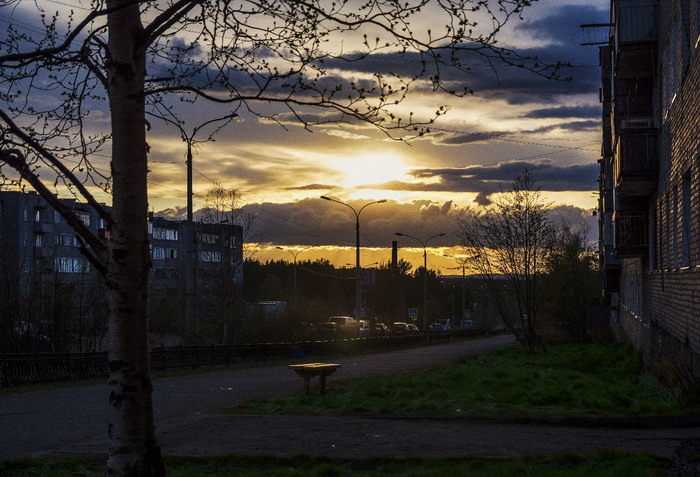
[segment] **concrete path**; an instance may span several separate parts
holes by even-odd
[[[487,421],[462,418],[419,419],[328,416],[236,416],[219,412],[222,408],[236,405],[255,398],[290,395],[302,391],[302,380],[284,365],[234,370],[158,380],[154,383],[154,400],[159,438],[164,455],[251,454],[290,456],[299,454],[344,457],[400,457],[413,456],[430,457],[481,456],[507,457],[572,450],[582,452],[607,449],[652,453],[672,458],[680,446],[694,441],[700,434],[699,426],[656,425],[654,429],[624,428],[597,428],[586,423],[552,425],[534,422]],[[39,455],[49,453],[104,453],[107,448],[105,412],[108,391],[106,385],[0,395],[0,460],[23,455]],[[338,359],[342,369],[328,379],[331,390],[334,381],[377,375],[385,375],[450,361],[461,356],[481,353],[512,343],[512,336],[499,337]]]

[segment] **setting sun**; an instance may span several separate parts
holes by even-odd
[[[342,174],[342,186],[347,187],[353,187],[371,184],[379,184],[394,180],[404,179],[409,168],[401,158],[391,153],[384,154],[380,153],[370,153],[354,157],[345,157],[335,159],[330,165]]]

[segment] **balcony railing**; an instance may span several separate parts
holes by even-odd
[[[658,152],[658,131],[654,128],[627,128],[622,130],[617,139],[616,154],[614,164],[615,181],[618,193],[621,198],[628,197],[648,197],[655,189],[657,184],[659,163]]]
[[[614,229],[615,233],[615,256],[619,258],[637,257],[645,255],[648,249],[647,215],[638,212],[616,211],[613,216]]]
[[[615,21],[616,37],[618,44],[649,41],[655,40],[657,35],[655,21],[656,17],[655,12],[655,6],[653,0],[618,0],[614,2],[615,13]]]

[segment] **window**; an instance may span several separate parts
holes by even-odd
[[[682,259],[681,266],[686,267],[690,266],[690,238],[691,216],[691,180],[690,171],[683,175],[682,182],[682,213],[681,218],[682,222],[682,226],[681,230],[682,234]]]
[[[657,207],[658,206],[654,205],[650,212],[650,219],[651,229],[649,233],[650,236],[648,241],[649,245],[650,267],[652,270],[656,270],[660,269],[658,261],[659,260],[658,253],[658,216]]]
[[[77,239],[73,235],[67,234],[55,234],[55,242],[56,246],[61,246],[76,247],[78,246]]]
[[[663,268],[667,270],[671,268],[671,252],[670,243],[672,238],[671,235],[670,220],[671,222],[670,209],[670,201],[667,193],[665,195],[664,202],[665,206],[663,210],[664,218],[664,240],[661,242],[663,243],[664,255],[665,260],[664,261]]]
[[[54,211],[54,222],[57,223],[61,223],[63,222],[63,218],[62,217],[58,211]]]
[[[24,208],[26,209],[23,209],[23,220],[24,222],[28,222],[28,209]]]
[[[73,258],[57,257],[55,260],[55,271],[62,273],[79,273],[83,272],[87,270],[87,264],[85,260],[77,258]]]
[[[42,235],[38,234],[36,235],[35,236],[35,247],[39,247],[38,248],[42,247]]]
[[[176,229],[172,229],[159,227],[153,227],[153,231],[152,233],[153,239],[160,240],[165,240],[178,241],[178,232]]]
[[[152,252],[152,256],[154,260],[164,260],[166,257],[166,249],[162,247],[153,247]]]
[[[673,228],[671,240],[673,249],[672,250],[672,267],[676,270],[679,266],[679,255],[678,244],[679,226],[678,228],[679,215],[678,217],[679,206],[678,187],[673,187],[673,208],[672,215],[669,216],[669,218],[672,222]]]
[[[205,262],[214,262],[218,263],[221,262],[221,254],[220,252],[212,251],[200,251],[199,256],[200,254],[200,261]]]
[[[35,222],[41,222],[41,214],[40,209],[35,209]]]
[[[83,212],[77,211],[79,212],[76,212],[77,217],[87,226],[89,227],[91,222],[91,218],[89,213]]]
[[[198,233],[198,239],[199,243],[206,244],[214,244],[218,243],[218,236],[213,234]]]
[[[168,259],[176,259],[177,257],[177,249],[167,249],[167,251],[166,255]]]

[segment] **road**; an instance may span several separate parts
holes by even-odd
[[[657,424],[651,429],[633,426],[597,427],[601,422],[551,423],[459,418],[412,418],[321,416],[241,416],[222,413],[221,409],[257,398],[289,395],[302,392],[302,380],[285,366],[276,365],[161,379],[154,381],[154,403],[159,440],[165,455],[249,454],[267,454],[290,456],[300,454],[339,457],[401,457],[405,456],[438,457],[472,456],[513,457],[525,454],[540,454],[571,450],[585,452],[606,448],[634,452],[647,452],[672,458],[682,446],[697,442],[700,430],[696,422],[692,426]],[[40,455],[56,453],[104,453],[108,447],[106,413],[108,391],[106,384],[0,395],[0,460],[26,455]],[[328,380],[331,389],[334,381],[377,375],[386,375],[449,361],[461,356],[481,353],[512,343],[512,336],[495,337],[420,348],[333,359],[343,366]]]

